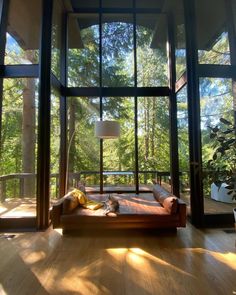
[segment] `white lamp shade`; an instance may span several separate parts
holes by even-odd
[[[120,126],[118,122],[114,121],[97,121],[95,124],[95,136],[99,138],[105,139],[109,139],[116,138],[120,136]]]

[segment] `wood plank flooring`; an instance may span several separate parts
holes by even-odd
[[[68,295],[75,294],[122,294],[138,295],[147,294],[168,294],[195,295],[236,294],[236,233],[227,234],[221,229],[199,230],[188,224],[186,229],[178,229],[176,233],[138,231],[94,232],[81,232],[76,235],[61,235],[60,230],[56,231],[50,228],[46,232],[15,233],[16,237],[8,239],[0,233],[0,294],[16,295],[33,294],[64,294]]]

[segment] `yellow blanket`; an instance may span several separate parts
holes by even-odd
[[[87,198],[87,196],[81,191],[77,189],[74,189],[71,193],[74,198],[75,196],[78,200],[80,205],[87,209],[94,210],[96,210],[102,207],[103,205],[103,203],[94,201]]]

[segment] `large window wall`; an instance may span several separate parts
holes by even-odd
[[[206,224],[219,224],[224,222],[228,224],[233,222],[232,209],[234,205],[232,197],[224,189],[224,184],[220,190],[217,186],[222,179],[221,177],[228,168],[230,160],[220,156],[221,151],[217,150],[219,146],[213,133],[219,129],[227,132],[223,125],[222,120],[226,119],[230,121],[234,124],[235,117],[234,100],[234,81],[233,83],[235,68],[235,37],[233,8],[235,4],[234,1],[225,1],[221,0],[215,1],[195,1],[185,2],[187,49],[187,76],[189,131],[190,159],[190,173],[191,203],[192,219],[194,223],[200,226]],[[214,4],[214,14],[211,13]]]
[[[36,209],[37,160],[38,140],[38,122],[39,80],[35,71],[35,64],[39,63],[40,32],[42,9],[42,1],[22,1],[12,0],[8,2],[2,1],[1,29],[1,41],[0,58],[2,66],[6,64],[5,70],[5,74],[1,72],[0,87],[0,177],[0,218],[3,220],[18,220],[18,226],[23,224],[19,221],[23,218],[27,218],[30,225],[35,225]],[[32,68],[31,74],[26,73]],[[15,68],[17,72],[13,73]]]
[[[1,216],[8,217],[36,216],[36,179],[37,139],[38,87],[38,80],[30,78],[20,78],[16,79],[4,79],[3,84],[2,117],[0,167],[1,193]]]
[[[125,191],[134,191],[138,192],[141,187],[150,191],[152,182],[157,179],[162,172],[169,186],[170,180],[170,120],[168,78],[167,29],[167,13],[160,13],[160,3],[155,7],[137,13],[131,4],[132,13],[124,8],[121,14],[116,9],[117,2],[109,6],[107,1],[102,1],[102,6],[99,13],[88,13],[84,7],[84,13],[70,13],[68,20],[68,46],[67,50],[68,64],[68,83],[70,95],[67,99],[68,105],[68,128],[70,149],[68,162],[75,163],[73,168],[69,163],[69,173],[78,174],[79,179],[88,179],[88,184],[98,187],[100,181],[100,191],[112,190]],[[100,106],[97,120],[115,120],[119,122],[121,127],[121,136],[115,140],[105,140],[98,142],[100,149],[96,151],[99,161],[85,160],[91,153],[83,153],[83,139],[79,137],[77,143],[75,137],[70,144],[71,135],[73,131],[74,125],[70,125],[73,118],[70,116],[72,104],[76,113],[80,110],[80,116],[76,115],[81,129],[88,128],[80,121],[90,108],[85,106],[88,99],[84,98],[84,108],[77,105],[78,97],[84,93],[98,93]],[[103,7],[110,8],[106,13],[102,11]],[[76,9],[82,8],[78,2]],[[92,133],[90,140],[94,142]]]
[[[62,76],[61,70],[62,18],[64,6],[63,1],[51,1],[37,0],[31,1],[5,0],[1,2],[0,21],[0,41],[0,61],[1,65],[0,76],[0,168],[0,220],[1,227],[24,228],[30,227],[45,228],[49,225],[49,194],[54,197],[58,194],[59,180],[58,182],[60,155],[60,137],[62,113],[61,108],[60,80]],[[50,173],[57,175],[57,181],[49,184]],[[51,149],[51,170],[50,167],[50,139],[48,135],[50,131],[50,124],[52,133]],[[51,82],[54,86],[51,100]],[[51,124],[49,118],[50,103],[51,107]],[[41,50],[43,43],[48,45]],[[51,63],[50,56],[52,60],[52,73],[51,70]]]
[[[226,129],[219,119],[224,118],[233,123],[234,121],[232,86],[232,80],[224,78],[200,78],[200,94],[201,116],[201,128],[202,150],[203,174],[204,211],[206,213],[219,213],[231,212],[236,202],[233,201],[231,196],[227,194],[227,190],[224,189],[224,185],[219,189],[212,181],[223,180],[221,175],[224,170],[230,170],[233,166],[234,156],[225,155],[225,157],[219,158],[209,163],[213,158],[216,151],[219,146],[211,134],[211,130],[215,128],[221,128],[224,133]]]
[[[194,0],[172,1],[75,1],[37,0],[33,1],[1,0],[0,28],[0,66],[1,162],[1,176],[17,174],[25,175],[21,180],[10,179],[8,184],[1,183],[1,198],[10,197],[32,196],[36,203],[38,228],[45,228],[49,220],[50,192],[52,197],[62,196],[73,182],[84,178],[90,186],[99,185],[101,189],[127,181],[137,193],[142,184],[150,184],[159,174],[149,174],[150,170],[168,173],[165,184],[179,187],[172,173],[180,180],[182,190],[189,191],[193,223],[200,225],[213,219],[217,221],[219,212],[228,222],[232,216],[219,202],[215,203],[220,209],[214,212],[208,209],[208,201],[215,202],[210,196],[210,185],[205,164],[211,156],[213,148],[207,125],[212,126],[226,113],[235,118],[234,100],[236,55],[235,20],[235,0],[199,1]],[[119,139],[112,141],[100,141],[93,136],[94,121],[108,118],[118,120],[121,124],[122,134]],[[111,170],[131,173],[125,178],[111,178],[101,172]],[[32,115],[26,118],[24,98],[29,97]],[[24,165],[28,144],[32,150],[27,156],[32,158],[28,163],[32,164],[30,168]],[[175,121],[177,115],[179,126],[179,145],[176,139]],[[91,141],[93,148],[91,153],[85,151],[84,146]],[[92,176],[82,175],[83,171],[97,171]],[[59,179],[50,181],[50,175],[59,174]],[[27,128],[30,124],[31,136],[25,136]],[[178,145],[180,161],[177,154],[172,152]],[[27,174],[38,175],[33,181]],[[181,169],[173,167],[176,159]],[[111,106],[110,110],[106,110],[106,104]],[[177,92],[177,105],[174,98]]]

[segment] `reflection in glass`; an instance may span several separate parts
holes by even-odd
[[[182,22],[180,25],[176,24],[176,29],[177,33],[176,38],[176,44],[177,44],[175,53],[176,59],[176,75],[177,81],[186,71],[186,51],[185,34],[185,30],[184,25]]]
[[[164,16],[160,15],[144,14],[137,15],[137,71],[138,87],[151,87],[164,86],[168,85],[167,63],[166,40],[167,42],[166,31],[166,20]]]
[[[99,87],[99,34],[98,15],[88,14],[78,14],[76,15],[70,15],[68,21],[68,87]]]
[[[40,34],[41,12],[41,1],[36,0],[26,1],[11,0],[9,5],[8,22],[6,38],[6,43],[5,64],[34,64],[39,62],[39,44]]]
[[[138,140],[139,148],[138,146],[139,158],[139,171],[151,171],[148,174],[144,173],[140,173],[139,178],[139,184],[152,184],[152,179],[156,177],[156,171],[163,172],[167,172],[164,181],[168,184],[168,175],[170,171],[170,149],[169,138],[170,134],[169,117],[169,99],[165,97],[138,97]]]
[[[115,14],[104,14],[102,17],[102,85],[105,87],[115,87],[134,86],[134,61],[133,46],[134,48],[133,39],[133,16],[128,14],[121,14],[123,15]]]
[[[104,174],[104,186],[117,186],[116,189],[118,189],[118,186],[123,187],[130,188],[134,188],[134,176],[133,172],[135,168],[134,135],[134,98],[120,97],[111,98],[105,97],[107,98],[103,98],[103,120],[114,120],[119,122],[121,130],[120,133],[120,137],[116,139],[108,140],[103,140],[103,159],[104,171],[112,171],[115,173],[108,175]]]
[[[226,24],[225,0],[210,0],[206,1],[200,0],[196,2],[197,28],[197,36],[198,52],[199,64],[230,64],[230,58],[229,45],[228,34]],[[214,7],[214,13],[212,13],[212,7]]]
[[[214,127],[217,125],[222,127],[220,122],[220,118],[224,118],[232,122],[233,122],[233,106],[232,83],[231,79],[219,78],[200,78],[201,116],[201,128],[202,150],[203,174],[203,184],[204,192],[205,212],[209,213],[232,212],[232,204],[225,204],[220,202],[216,202],[214,198],[212,198],[212,185],[211,172],[215,171],[216,174],[227,166],[227,161],[226,159],[213,162],[211,166],[209,166],[208,161],[212,159],[214,153],[217,147],[214,139],[210,137],[210,128],[207,126]]]
[[[36,216],[36,158],[37,144],[36,140],[37,136],[37,105],[38,99],[37,94],[38,80],[22,78],[20,79],[4,79],[3,86],[2,124],[1,137],[0,172],[0,211],[5,217]]]

